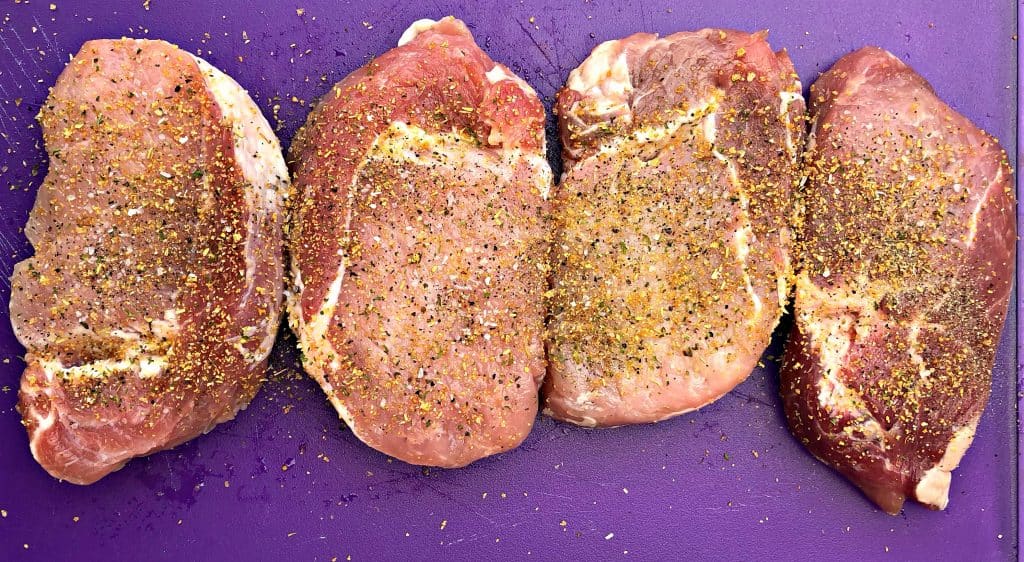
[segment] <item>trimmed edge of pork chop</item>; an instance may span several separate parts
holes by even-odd
[[[594,182],[592,163],[633,146],[656,153],[690,131],[699,144],[709,145],[715,158],[727,163],[743,209],[730,243],[736,245],[735,255],[743,256],[741,288],[751,296],[748,332],[728,347],[732,352],[710,349],[693,352],[706,358],[699,362],[688,356],[658,357],[673,366],[658,368],[662,373],[647,377],[593,372],[609,367],[583,352],[583,362],[572,359],[550,329],[549,350],[566,355],[564,360],[551,360],[544,388],[544,413],[561,420],[590,427],[656,422],[694,411],[722,397],[751,374],[784,310],[792,284],[789,248],[793,239],[788,224],[792,208],[786,195],[795,187],[805,128],[802,86],[785,49],[774,52],[766,41],[767,32],[746,33],[732,30],[704,29],[665,36],[641,33],[599,44],[570,75],[556,102],[565,166],[558,198],[573,191],[572,182]],[[778,93],[768,103],[755,104],[769,113],[764,119],[779,119],[782,129],[770,131],[772,147],[752,145],[756,160],[766,157],[781,164],[775,172],[788,187],[766,189],[785,199],[772,216],[764,216],[768,194],[756,195],[759,178],[734,156],[748,148],[731,128],[735,110],[752,96],[750,88],[757,92],[756,102],[770,100],[765,90]],[[662,81],[673,69],[680,50],[691,59],[684,80],[701,81],[695,93],[688,82],[681,91]],[[746,254],[773,265],[774,273],[751,284]],[[761,215],[752,217],[745,202],[757,197]],[[561,314],[556,313],[549,323],[557,328]],[[576,307],[582,295],[573,295],[571,306]],[[625,158],[648,158],[631,152]],[[632,334],[616,334],[632,342]],[[605,376],[623,379],[607,383]],[[595,296],[583,291],[585,301]],[[603,294],[593,285],[588,291]]]
[[[117,359],[96,358],[68,367],[58,358],[40,356],[36,346],[46,342],[34,341],[19,330],[20,322],[12,321],[16,336],[28,350],[26,370],[22,377],[18,408],[28,431],[30,451],[44,469],[54,477],[76,484],[89,484],[123,467],[130,459],[174,447],[229,420],[246,407],[259,388],[267,358],[275,340],[281,313],[283,200],[290,180],[277,136],[247,92],[231,78],[199,57],[164,41],[124,38],[86,41],[79,54],[134,43],[139,54],[144,48],[162,52],[167,57],[188,57],[175,62],[194,64],[229,136],[223,138],[233,147],[230,160],[244,190],[245,219],[243,288],[239,291],[238,314],[245,316],[247,327],[240,336],[230,336],[221,343],[234,349],[246,366],[244,372],[226,373],[226,379],[206,388],[206,394],[197,396],[189,412],[173,412],[177,418],[159,435],[128,434],[135,442],[116,450],[84,449],[76,433],[102,431],[104,426],[83,428],[68,424],[64,417],[68,407],[60,379],[131,373],[127,376],[141,380],[166,375],[171,351],[181,340],[183,319],[173,310],[166,311],[164,319],[153,321],[153,336],[172,343],[161,354],[148,351],[159,347],[136,336],[137,344]],[[33,255],[17,265],[13,279],[26,274]],[[114,431],[121,430],[116,419],[105,426]],[[138,431],[138,427],[126,426],[129,433]],[[218,394],[230,395],[224,404]]]
[[[896,515],[908,497],[934,510],[948,506],[951,476],[971,444],[988,397],[995,349],[1006,315],[1014,267],[1015,218],[1012,173],[999,142],[943,102],[926,80],[893,54],[876,47],[866,47],[843,56],[811,86],[813,131],[807,152],[810,192],[805,227],[819,221],[813,213],[840,208],[845,191],[874,190],[873,198],[889,202],[889,190],[898,190],[892,197],[923,206],[938,200],[938,209],[928,217],[918,213],[918,207],[882,206],[887,216],[871,218],[864,247],[851,233],[844,242],[854,249],[838,248],[830,239],[823,244],[835,248],[832,256],[813,255],[819,244],[807,249],[798,270],[793,328],[787,345],[779,382],[788,424],[795,437],[818,459],[839,471],[885,512]],[[921,144],[938,138],[941,145],[925,144],[924,153],[933,152],[926,167],[914,168]],[[912,248],[890,252],[886,248],[905,238]],[[854,220],[841,214],[835,221],[846,231]],[[826,235],[838,229],[826,223],[813,227]],[[844,204],[863,215],[865,205],[855,201]],[[867,147],[878,144],[882,155],[871,155]],[[858,127],[858,110],[864,112],[866,124]],[[854,187],[839,192],[842,182],[854,182]],[[867,84],[866,101],[856,97]],[[904,238],[892,238],[900,227]],[[904,168],[896,164],[910,155]],[[858,160],[836,160],[837,155]]]
[[[535,170],[538,193],[545,201],[552,187],[551,171],[544,154],[543,109],[534,89],[505,66],[490,59],[476,44],[464,23],[450,16],[437,21],[424,18],[413,23],[401,36],[396,47],[343,79],[321,100],[297,135],[289,155],[295,177],[290,241],[291,257],[291,286],[285,293],[290,326],[298,337],[304,370],[321,386],[333,406],[354,435],[369,446],[411,464],[456,468],[518,446],[527,436],[536,416],[537,394],[545,370],[541,366],[525,385],[532,388],[532,412],[526,425],[506,429],[515,439],[487,445],[475,435],[461,442],[435,428],[430,436],[416,435],[414,431],[366,422],[360,423],[352,405],[347,403],[330,379],[340,372],[361,372],[346,353],[339,351],[331,341],[346,277],[354,262],[346,247],[354,239],[359,217],[354,215],[356,182],[371,157],[408,152],[408,148],[422,141],[443,152],[446,143],[472,141],[460,131],[435,130],[437,125],[428,121],[405,93],[420,87],[419,83],[402,81],[400,102],[389,92],[389,102],[378,103],[361,115],[368,124],[357,133],[348,132],[352,145],[339,150],[346,163],[341,172],[332,167],[332,176],[343,178],[341,190],[348,193],[345,205],[312,204],[319,194],[305,193],[309,170],[317,166],[310,160],[323,157],[323,148],[314,147],[310,136],[323,141],[319,119],[332,119],[331,103],[339,104],[339,119],[350,117],[348,103],[357,108],[366,100],[350,98],[352,88],[373,77],[392,73],[393,58],[409,55],[423,49],[461,49],[465,64],[482,67],[487,86],[480,107],[463,107],[463,126],[471,131],[484,152],[516,152],[515,159]],[[305,229],[315,229],[313,237],[331,229],[321,221],[334,221],[334,229],[342,235],[335,242],[337,254],[317,254]],[[527,113],[501,106],[513,96],[527,98]],[[537,339],[537,360],[544,362],[542,333]],[[382,85],[358,90],[360,95],[371,89],[376,94]],[[543,314],[541,310],[537,329],[543,332]],[[396,119],[393,104],[402,106]],[[538,303],[545,287],[538,286]],[[424,75],[422,80],[429,85],[432,77]],[[328,152],[337,153],[332,140]],[[430,157],[416,155],[409,162]],[[316,212],[321,212],[320,221],[315,220]],[[399,136],[399,142],[387,137]],[[447,449],[440,442],[449,441]],[[385,411],[383,400],[379,409]]]

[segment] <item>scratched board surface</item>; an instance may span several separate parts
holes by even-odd
[[[0,292],[5,313],[0,336],[0,559],[271,559],[289,556],[315,560],[383,558],[413,559],[548,558],[731,559],[1006,559],[1017,555],[1015,315],[1010,316],[999,350],[991,398],[974,445],[954,477],[950,509],[935,513],[911,504],[896,518],[880,512],[834,472],[811,458],[786,431],[777,394],[778,337],[760,369],[731,394],[697,413],[655,425],[591,431],[541,419],[522,447],[459,470],[427,470],[393,461],[358,442],[295,363],[294,339],[283,330],[265,388],[238,418],[179,448],[137,460],[89,488],[54,481],[32,461],[15,406],[22,352],[6,318],[11,266],[31,252],[21,230],[47,167],[34,118],[57,74],[85,39],[127,36],[163,38],[199,54],[247,87],[287,144],[312,102],[333,83],[395,44],[404,28],[415,19],[453,14],[466,20],[484,50],[531,82],[546,102],[596,43],[640,31],[670,32],[711,26],[771,30],[772,45],[788,48],[805,86],[845,52],[872,43],[892,50],[928,78],[947,102],[1002,140],[1011,156],[1016,154],[1016,7],[1013,3],[895,2],[672,2],[549,1],[381,2],[155,0],[142,2],[20,0],[0,7]]]

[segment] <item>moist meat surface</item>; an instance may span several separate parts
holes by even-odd
[[[543,156],[543,109],[533,89],[482,53],[462,21],[447,19],[415,22],[396,47],[338,83],[322,100],[299,133],[291,153],[296,193],[290,240],[294,284],[289,303],[291,325],[298,335],[306,371],[316,378],[353,432],[368,445],[413,464],[459,466],[518,445],[531,429],[536,414],[538,386],[544,374],[545,209],[552,174]]]
[[[121,39],[88,41],[59,77],[38,117],[51,164],[25,229],[36,254],[16,266],[12,281],[11,319],[17,336],[27,350],[19,404],[35,458],[55,477],[81,484],[93,482],[135,457],[179,444],[233,417],[257,392],[278,325],[282,285],[281,199],[288,176],[276,138],[254,104],[235,82],[201,60],[162,41]]]
[[[787,346],[781,388],[791,429],[813,454],[839,470],[887,512],[898,513],[906,497],[940,510],[947,505],[951,473],[970,444],[989,393],[994,353],[1005,317],[1012,278],[1015,229],[1012,177],[1003,151],[995,141],[941,101],[925,80],[888,52],[870,46],[843,57],[811,87],[813,134],[806,157],[808,182],[801,198],[805,209],[795,305],[795,325]]]
[[[803,101],[798,80],[787,54],[772,52],[763,34],[709,29],[663,37],[643,33],[599,45],[571,75],[556,101],[567,167],[553,204],[552,288],[549,301],[549,375],[544,388],[546,413],[582,425],[605,426],[656,421],[696,409],[722,396],[749,375],[767,345],[784,307],[790,285],[791,197],[797,178],[796,165],[803,138]]]

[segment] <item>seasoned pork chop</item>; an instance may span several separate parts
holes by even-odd
[[[788,227],[798,154],[802,146],[804,106],[799,82],[786,52],[773,52],[762,34],[708,29],[666,36],[639,34],[599,45],[568,80],[556,99],[567,167],[553,204],[554,232],[549,337],[549,376],[544,388],[546,413],[580,425],[604,426],[657,421],[699,408],[725,394],[749,375],[764,350],[783,311],[789,288],[791,231]]]
[[[290,234],[294,293],[289,296],[290,322],[298,337],[306,371],[317,380],[352,431],[370,446],[410,463],[454,467],[517,446],[531,429],[538,405],[538,387],[544,375],[545,201],[552,179],[543,151],[544,111],[533,89],[478,49],[464,23],[450,17],[437,22],[422,20],[413,24],[396,47],[341,81],[324,97],[298,135],[290,154],[295,180],[295,207]]]
[[[288,173],[275,135],[251,99],[234,81],[200,59],[162,41],[124,39],[88,41],[61,74],[38,115],[51,165],[24,230],[36,254],[15,266],[10,316],[16,335],[27,350],[19,404],[35,458],[54,477],[87,485],[124,465],[129,459],[182,443],[233,417],[257,392],[278,326],[283,274],[281,212]]]
[[[782,375],[782,392],[791,429],[813,454],[839,470],[887,512],[897,513],[907,497],[939,510],[947,505],[951,474],[969,446],[988,397],[994,354],[1006,313],[1012,279],[1015,232],[1013,184],[1005,153],[994,140],[940,100],[925,80],[890,53],[870,46],[843,57],[811,87],[813,132],[807,158],[806,218],[802,230],[794,328],[788,343]]]

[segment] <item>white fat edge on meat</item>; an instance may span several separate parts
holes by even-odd
[[[988,185],[983,193],[978,197],[974,207],[967,221],[967,231],[963,237],[963,241],[967,248],[971,248],[974,244],[977,235],[979,215],[989,200],[991,191],[995,188],[1001,188],[1004,172],[1002,166],[1000,166],[992,180]],[[957,184],[956,185],[963,189],[963,185]]]
[[[398,121],[391,123],[388,129],[379,136],[378,140],[384,139],[368,152],[368,158],[380,153],[392,159],[396,155],[401,155],[402,161],[421,166],[428,166],[439,163],[437,159],[422,156],[437,153],[445,153],[447,148],[464,151],[466,156],[480,160],[474,163],[474,167],[511,181],[510,173],[519,163],[525,163],[531,170],[530,176],[535,182],[535,189],[544,200],[549,197],[553,179],[551,169],[542,150],[523,150],[519,148],[503,148],[499,151],[500,159],[487,158],[484,154],[494,154],[494,151],[466,150],[462,148],[472,144],[471,139],[455,131],[442,133],[430,133],[417,126]]]
[[[245,256],[246,266],[246,289],[240,306],[244,305],[255,289],[255,276],[258,265],[255,247],[260,243],[261,222],[281,220],[289,179],[288,171],[279,142],[270,125],[249,95],[237,82],[202,59],[193,55],[208,89],[217,103],[225,119],[230,123],[233,136],[234,158],[245,180],[245,196],[249,219],[247,227]],[[248,326],[233,345],[246,360],[252,363],[261,361],[269,355],[276,337],[278,318],[276,313],[263,316],[262,326]],[[245,345],[245,339],[253,337],[260,331],[264,333],[256,352],[251,352]]]
[[[40,447],[47,449],[47,454],[57,454],[57,465],[71,466],[82,461],[81,457],[71,449],[65,448],[53,451],[52,439],[49,435],[50,430],[57,424],[60,413],[55,405],[56,391],[61,386],[55,379],[56,369],[49,368],[41,362],[35,361],[43,372],[45,379],[40,381],[34,377],[22,377],[21,390],[28,398],[24,401],[29,406],[24,413],[25,421],[30,429],[29,444],[30,451],[34,458],[40,459]],[[114,462],[131,457],[133,453],[120,448],[119,452],[102,451],[100,464]],[[44,395],[48,405],[46,415],[42,415],[40,409],[36,407],[36,396]],[[44,469],[57,479],[64,480],[66,475],[60,471],[52,471],[50,467],[44,466]],[[75,483],[84,483],[71,479]],[[30,356],[30,364],[34,362]],[[128,368],[135,367],[131,363]]]
[[[120,359],[102,359],[80,365],[66,366],[58,359],[44,359],[39,362],[41,367],[49,373],[60,373],[62,378],[76,379],[91,378],[103,379],[116,372],[136,371],[139,377],[144,379],[153,377],[161,373],[169,365],[166,355],[148,353],[147,345],[128,347]]]
[[[530,176],[535,180],[535,187],[542,198],[548,198],[552,173],[543,152],[539,150],[526,151],[518,148],[504,148],[499,151],[497,160],[492,157],[496,151],[464,148],[472,145],[472,139],[456,131],[439,133],[430,133],[417,126],[395,121],[375,140],[375,144],[368,153],[368,159],[381,158],[391,161],[397,160],[418,166],[450,165],[447,158],[439,160],[434,154],[446,154],[456,150],[462,152],[465,158],[472,158],[474,167],[511,182],[515,180],[511,174],[519,163],[525,163],[531,170]]]
[[[957,429],[954,433],[941,459],[932,467],[925,471],[915,488],[914,494],[917,500],[938,509],[944,509],[948,505],[952,471],[957,468],[960,462],[973,441],[978,421],[976,419],[970,423]]]
[[[622,41],[616,40],[602,43],[596,47],[582,64],[571,72],[566,83],[566,87],[581,94],[587,102],[586,113],[608,118],[615,117],[626,117],[631,116],[630,97],[634,89],[631,80],[627,51],[622,48]],[[577,103],[572,109],[576,111]]]
[[[776,278],[776,285],[780,317],[785,311],[788,304],[789,296],[789,289],[788,285],[789,279],[793,271],[793,267],[790,252],[786,250],[782,257],[782,267]],[[793,244],[792,232],[787,227],[780,230],[781,246],[784,248],[792,248]]]
[[[719,106],[721,90],[714,95],[686,111],[676,110],[678,115],[664,123],[637,128],[627,136],[620,136],[608,139],[600,145],[593,155],[588,156],[588,160],[616,154],[632,145],[653,143],[668,140],[682,127],[687,125],[696,126],[706,138],[713,138],[717,135],[716,122],[716,117],[711,117],[710,124],[706,123],[709,116],[714,116]]]
[[[840,378],[842,367],[853,342],[849,334],[851,327],[859,337],[867,335],[875,321],[875,309],[866,289],[855,293],[845,289],[826,290],[814,284],[804,271],[798,277],[796,283],[797,301],[801,303],[802,312],[798,312],[796,319],[802,332],[807,334],[811,348],[817,353],[821,376],[816,382],[818,404],[828,412],[848,416],[857,420],[856,427],[867,437],[881,442],[884,435],[884,430],[867,408],[861,397],[847,386]],[[864,287],[867,282],[866,278],[858,278],[857,285]]]
[[[412,41],[421,33],[430,29],[439,22],[428,18],[424,18],[415,21],[406,29],[400,37],[397,45],[400,47],[406,45]]]
[[[35,376],[27,375],[22,377],[20,390],[28,398],[24,403],[28,404],[28,409],[24,413],[26,426],[30,428],[29,443],[30,450],[34,458],[39,459],[39,445],[48,431],[57,422],[57,408],[53,406],[54,391],[57,386],[53,370],[40,365],[45,380],[38,380]],[[35,396],[46,395],[44,403],[49,404],[45,417],[37,406]],[[30,365],[32,358],[28,358]]]
[[[517,75],[512,72],[505,66],[501,64],[496,63],[491,69],[485,73],[485,76],[491,84],[496,84],[502,81],[512,81],[529,96],[533,97],[537,97],[537,93],[530,85]]]
[[[153,342],[172,341],[181,329],[176,308],[164,310],[164,319],[155,319],[149,323],[149,336],[144,338],[139,332],[128,330],[111,330],[105,335],[125,342],[118,346],[120,358],[114,359],[99,359],[72,366],[65,366],[59,358],[49,357],[38,357],[38,364],[46,371],[48,376],[59,374],[61,379],[78,380],[89,378],[94,379],[101,379],[117,372],[133,372],[143,379],[154,377],[162,373],[168,365],[167,356],[170,352],[170,348],[159,349]],[[97,336],[91,331],[79,329],[72,335]]]
[[[169,348],[162,353],[151,348],[138,332],[127,330],[111,330],[108,336],[126,341],[121,347],[121,357],[117,359],[100,359],[74,366],[65,366],[60,359],[51,357],[30,357],[29,361],[38,365],[44,376],[44,380],[37,380],[33,377],[22,377],[21,390],[28,398],[25,402],[30,406],[24,414],[31,430],[29,441],[30,450],[35,458],[39,458],[39,448],[50,428],[57,422],[58,410],[53,405],[55,389],[61,386],[57,381],[79,381],[83,379],[102,379],[119,372],[133,372],[143,379],[154,377],[163,373],[168,366]],[[156,341],[173,338],[181,330],[176,309],[170,309],[164,312],[164,319],[156,319],[151,324],[151,331]],[[34,397],[45,394],[47,403],[51,405],[44,414],[36,407]]]
[[[338,302],[349,259],[343,247],[339,247],[337,251],[340,258],[337,271],[318,309],[309,323],[306,322],[302,308],[302,294],[304,287],[301,270],[296,259],[291,260],[291,269],[294,292],[286,291],[285,296],[290,326],[297,336],[299,348],[302,354],[302,364],[306,372],[319,384],[342,419],[358,438],[362,439],[352,414],[338,396],[327,376],[323,366],[327,365],[333,370],[340,368],[339,354],[328,338],[328,334]],[[344,224],[345,229],[350,228],[356,183],[369,159],[365,156],[354,169],[349,184]],[[382,134],[378,134],[368,147],[367,154],[371,153],[381,140]]]
[[[583,62],[569,74],[565,88],[579,93],[581,98],[570,107],[563,118],[573,120],[580,130],[574,130],[574,134],[584,138],[614,120],[627,125],[632,121],[633,87],[630,71],[628,53],[626,48],[627,40],[613,40],[604,42],[595,47]],[[575,158],[581,154],[575,154],[571,146],[566,145],[562,150]],[[645,47],[649,48],[660,41],[654,36]],[[563,172],[563,180],[569,172],[569,166]]]
[[[796,146],[793,137],[793,127],[803,127],[804,123],[800,121],[794,124],[793,117],[789,107],[796,101],[803,101],[802,84],[799,78],[795,78],[789,90],[783,90],[779,91],[780,105],[780,113],[783,117],[785,125],[785,143],[790,156],[790,162],[794,165],[798,163],[802,153],[801,147]],[[792,268],[789,252],[783,252],[783,266],[776,279],[779,310],[784,312],[788,299],[788,278]],[[783,239],[783,247],[789,247],[788,241]],[[800,177],[801,185],[805,181],[805,177]],[[787,238],[786,234],[788,230],[781,234]],[[802,118],[802,113],[798,118]]]
[[[505,81],[512,81],[517,87],[523,91],[526,96],[536,98],[537,94],[531,86],[515,74],[511,72],[503,65],[495,63],[493,67],[484,74],[490,84],[495,84]],[[503,140],[500,131],[493,127],[488,135],[487,142],[489,145],[496,146],[500,145]],[[542,148],[546,150],[546,137],[542,143]]]
[[[493,67],[484,74],[490,84],[496,84],[503,81],[512,81],[529,97],[538,98],[537,93],[527,82],[512,72],[504,65],[495,63]],[[430,29],[439,22],[428,18],[423,18],[412,23],[403,33],[398,42],[399,48],[411,42],[420,34]],[[503,140],[499,131],[492,129],[487,138],[487,144],[495,146],[500,145]],[[541,158],[546,152],[546,137],[542,137]],[[546,200],[549,196],[550,184],[542,190],[542,195]],[[548,169],[548,176],[551,175],[549,167],[546,163],[544,167]]]
[[[339,268],[318,311],[309,323],[305,323],[301,308],[301,292],[303,285],[301,272],[293,261],[292,273],[296,294],[288,294],[288,307],[291,324],[299,339],[299,346],[305,357],[303,363],[305,369],[321,386],[341,417],[357,437],[363,438],[352,414],[334,390],[327,377],[327,368],[333,371],[341,368],[340,356],[327,337],[339,300],[348,260],[343,254]],[[353,173],[349,191],[350,197],[354,197],[357,183],[366,165],[375,159],[384,159],[390,162],[397,160],[415,166],[432,167],[446,162],[429,156],[436,153],[444,153],[453,146],[461,150],[472,144],[469,138],[455,131],[448,133],[430,133],[418,127],[397,121],[391,123],[388,128],[377,135]],[[539,151],[524,151],[520,149],[503,149],[500,160],[485,157],[480,149],[467,150],[467,157],[480,157],[475,169],[484,169],[498,177],[510,179],[508,171],[521,161],[533,170],[529,177],[534,178],[539,195],[546,198],[552,182],[552,173],[547,161]],[[349,203],[346,223],[350,223],[352,205]]]
[[[725,93],[718,90],[712,100],[707,114],[703,117],[702,124],[699,128],[706,140],[712,147],[712,154],[718,160],[724,163],[727,169],[729,182],[738,195],[739,215],[739,225],[732,236],[732,242],[736,263],[743,272],[744,289],[751,303],[752,313],[747,320],[748,325],[754,325],[759,321],[763,307],[761,299],[754,288],[747,267],[747,261],[750,251],[750,241],[753,235],[753,226],[749,210],[749,196],[740,179],[737,165],[733,160],[714,147],[717,136],[717,109],[720,97]],[[784,277],[785,271],[778,276]]]
[[[584,391],[577,394],[573,400],[568,404],[573,407],[565,413],[569,414],[560,418],[568,422],[581,427],[593,428],[598,426],[597,419],[581,413],[592,410],[591,398],[597,393],[592,391]],[[542,410],[541,414],[551,417],[555,417],[555,412],[550,406],[545,406]]]
[[[536,92],[529,84],[513,73],[509,71],[507,67],[496,63],[490,70],[485,73],[486,78],[491,84],[495,84],[504,80],[510,80],[514,82],[522,89],[530,95],[536,96]],[[435,20],[424,18],[414,22],[403,32],[397,44],[398,48],[411,42],[420,34],[430,29],[440,22]],[[446,19],[453,17],[449,16]]]
[[[799,79],[793,81],[792,89],[788,90],[783,90],[779,92],[780,102],[780,115],[782,115],[785,123],[785,143],[792,163],[797,163],[801,153],[793,139],[793,128],[800,125],[794,125],[792,117],[789,109],[790,105],[794,102],[803,100],[802,91],[802,85]]]
[[[959,464],[973,440],[978,422],[977,418],[969,423],[955,430],[941,459],[924,473],[915,488],[915,496],[920,502],[943,510],[948,504],[952,472]],[[918,367],[920,379],[927,379],[934,370],[928,368],[921,354],[919,339],[922,323],[918,318],[910,323],[908,338],[911,362]],[[942,328],[934,324],[924,324],[931,327]]]
[[[920,379],[926,379],[932,374],[933,370],[928,368],[924,358],[921,353],[923,349],[919,339],[922,323],[918,318],[909,323],[908,336],[908,352],[912,364],[917,367]]]

